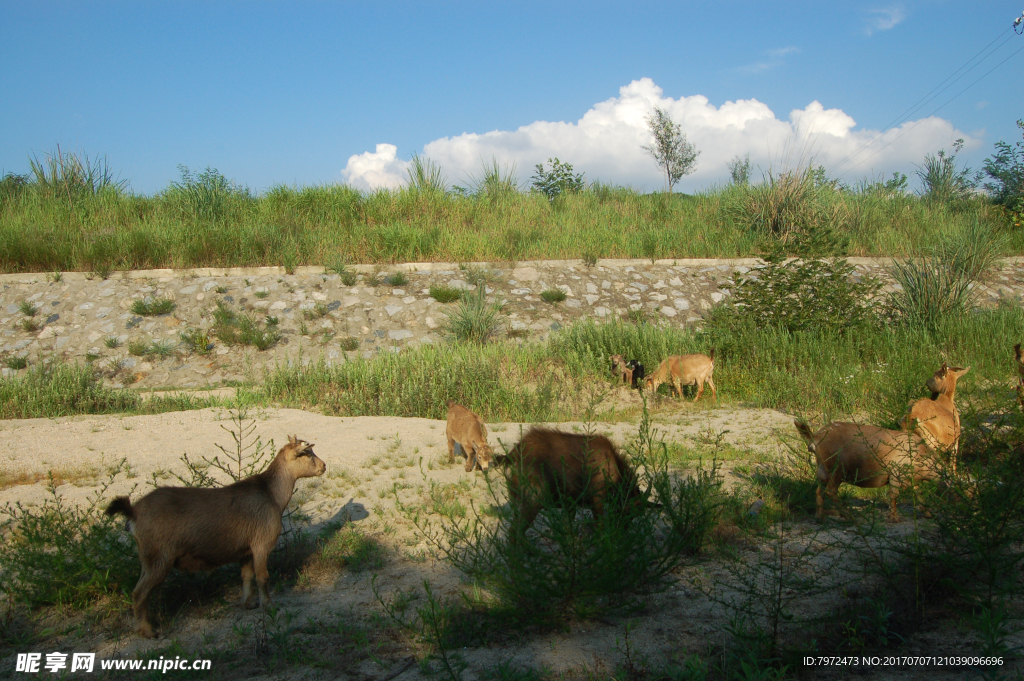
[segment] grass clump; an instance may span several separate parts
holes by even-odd
[[[138,299],[133,302],[131,308],[132,313],[141,316],[154,316],[168,314],[176,308],[176,303],[167,298],[153,298],[148,296],[144,299]]]
[[[446,313],[445,330],[448,336],[457,341],[477,343],[482,344],[491,338],[499,324],[499,316],[502,308],[500,304],[487,302],[484,286],[479,286],[474,293],[461,298],[458,307],[453,311]]]
[[[128,344],[128,351],[130,355],[139,357],[146,355],[149,349],[150,345],[144,341],[137,339],[131,339]]]
[[[567,297],[565,292],[559,289],[550,289],[543,291],[540,295],[545,302],[552,304],[563,302]]]
[[[39,323],[33,318],[30,317],[20,320],[20,325],[23,331],[28,333],[32,333],[38,331],[41,327]]]
[[[342,339],[339,343],[341,349],[347,352],[358,350],[360,343],[359,339],[355,337],[350,336]]]
[[[215,324],[212,330],[213,335],[226,344],[251,345],[260,350],[265,350],[275,345],[281,338],[281,333],[277,328],[277,324],[262,324],[248,315],[236,313],[221,301],[217,301],[217,307],[214,313]]]
[[[404,272],[397,272],[384,278],[385,283],[392,286],[402,286],[408,283],[409,279]]]
[[[6,367],[13,370],[18,370],[26,368],[28,364],[26,357],[12,356],[4,358],[3,362]]]
[[[20,377],[0,380],[0,417],[5,419],[65,416],[83,414],[119,413],[136,409],[140,403],[139,398],[133,393],[104,387],[97,373],[91,367],[75,364],[46,363],[35,365]]]
[[[205,355],[212,351],[213,347],[207,332],[201,329],[189,329],[179,333],[179,337],[189,351],[201,355]]]
[[[429,295],[440,303],[448,303],[456,301],[460,299],[462,295],[462,290],[444,285],[436,286],[430,286]]]
[[[19,303],[19,309],[22,314],[28,317],[34,317],[38,313],[39,309],[38,307],[29,301],[24,300]]]
[[[302,311],[305,319],[310,320],[316,320],[322,318],[328,314],[328,306],[322,302],[317,302],[313,307]]]
[[[107,348],[111,349],[115,349],[121,346],[121,340],[116,336],[111,335],[104,338],[104,344]]]

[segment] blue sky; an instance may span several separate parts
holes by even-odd
[[[1024,117],[1024,89],[1019,86],[1024,40],[1008,30],[1021,8],[1019,2],[674,2],[620,3],[292,2],[0,2],[0,172],[28,172],[28,157],[60,148],[106,157],[111,167],[138,192],[153,193],[178,177],[177,166],[210,167],[258,191],[278,183],[302,186],[347,181],[358,187],[395,186],[414,152],[437,159],[451,182],[465,185],[493,155],[501,164],[515,163],[524,180],[536,163],[557,155],[594,179],[650,190],[661,187],[657,166],[638,149],[646,141],[642,118],[655,104],[669,110],[701,152],[696,172],[679,185],[688,191],[725,181],[727,159],[748,152],[757,169],[792,167],[811,158],[849,179],[899,170],[910,173],[926,152],[948,147],[957,136],[968,140],[962,158],[977,168],[998,140],[1020,140],[1015,120]],[[994,39],[998,48],[989,59],[910,118],[910,124],[871,144],[872,138]],[[1010,59],[928,120],[920,120],[1006,57]],[[860,165],[838,163],[865,144],[871,157]]]

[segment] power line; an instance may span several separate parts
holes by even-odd
[[[1003,37],[1011,28],[1000,33],[989,43],[960,67],[937,85],[914,104],[888,124],[885,128],[868,141],[862,143],[853,151],[832,167],[833,174],[840,173],[839,169],[880,139],[893,128],[905,122],[908,118],[980,65],[1006,43],[1010,40],[1012,36],[1008,36],[998,45],[989,52],[989,48]],[[989,53],[979,59],[977,58],[988,50]],[[947,84],[946,83],[955,77],[956,78]],[[979,61],[971,65],[975,60]]]
[[[932,116],[948,104],[978,83],[988,75],[1022,51],[1024,51],[1023,45],[969,85],[935,109],[926,117],[915,122],[894,138],[865,158],[853,165],[845,172],[850,172],[868,160],[872,158],[915,127],[923,120],[926,120]]]

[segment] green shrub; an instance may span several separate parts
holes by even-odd
[[[144,356],[148,351],[150,345],[141,340],[133,339],[128,342],[128,350],[130,355],[137,356]]]
[[[176,303],[167,298],[153,298],[148,296],[144,299],[138,299],[133,302],[131,308],[132,313],[141,316],[152,316],[168,314],[176,308]]]
[[[889,303],[893,316],[909,325],[918,326],[935,333],[944,321],[962,319],[973,306],[975,295],[972,289],[972,281],[962,272],[950,266],[948,261],[938,256],[919,260],[895,261],[889,271],[900,287],[889,295]]]
[[[260,350],[265,350],[275,345],[281,339],[281,332],[277,329],[277,325],[269,323],[269,316],[265,326],[247,314],[237,314],[221,301],[217,301],[217,308],[214,312],[215,325],[212,329],[213,335],[226,344],[251,345]]]
[[[33,317],[37,314],[39,310],[37,306],[32,303],[28,301],[23,300],[19,305],[19,309],[22,314],[29,317]]]
[[[409,279],[404,272],[397,272],[384,278],[385,283],[392,286],[402,286],[408,283]]]
[[[560,162],[558,158],[550,159],[549,157],[548,162],[551,166],[550,170],[545,171],[544,164],[536,164],[535,173],[531,178],[531,188],[543,194],[551,201],[564,193],[576,193],[584,191],[585,185],[582,173],[574,173],[572,164]]]
[[[943,149],[934,154],[926,154],[923,166],[918,167],[916,172],[923,185],[923,193],[926,199],[933,202],[947,204],[954,202],[965,202],[972,196],[978,184],[981,174],[972,175],[970,168],[965,167],[958,171],[956,167],[956,156],[963,149],[964,139],[957,139],[953,145],[953,152],[948,155]]]
[[[746,275],[735,273],[730,282],[722,287],[732,292],[731,300],[715,308],[705,324],[712,337],[747,324],[755,328],[774,327],[792,332],[810,330],[822,333],[844,333],[860,331],[877,322],[876,296],[882,284],[867,275],[857,281],[851,276],[857,270],[844,259],[786,260],[778,251],[765,257],[762,264]]]
[[[83,607],[95,604],[100,598],[114,596],[123,605],[127,604],[129,591],[139,577],[139,564],[133,544],[125,535],[122,523],[105,515],[106,493],[115,476],[126,468],[123,459],[99,490],[82,505],[65,502],[51,481],[46,500],[39,506],[23,506],[20,502],[0,507],[0,535],[5,538],[0,543],[0,591],[14,595],[32,605],[55,605]]]
[[[179,337],[185,344],[189,351],[202,355],[209,354],[213,347],[207,332],[201,329],[189,329],[180,333]]]
[[[360,343],[359,339],[355,337],[350,336],[345,338],[340,341],[340,345],[341,349],[347,352],[358,350]]]

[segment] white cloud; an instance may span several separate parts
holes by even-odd
[[[980,146],[982,141],[956,129],[949,121],[934,117],[912,121],[880,135],[877,131],[855,129],[856,121],[840,109],[826,109],[818,100],[791,112],[786,120],[778,118],[767,105],[754,99],[729,101],[716,108],[702,95],[668,99],[652,80],[644,77],[620,88],[619,96],[596,104],[574,123],[537,121],[510,131],[499,130],[441,138],[425,144],[422,155],[438,163],[452,183],[464,183],[481,173],[482,163],[495,158],[501,164],[515,164],[521,180],[527,180],[535,165],[555,156],[587,174],[585,179],[632,186],[642,190],[660,189],[665,182],[656,163],[641,147],[652,142],[645,119],[656,105],[666,110],[700,151],[695,173],[683,178],[677,189],[688,192],[728,181],[727,163],[735,156],[749,154],[757,178],[759,169],[785,169],[813,162],[854,179],[899,170],[909,174],[927,153],[946,148],[958,137],[964,138],[968,149]],[[408,162],[396,159],[394,145],[381,144],[375,152],[352,156],[342,174],[351,185],[362,188],[393,187],[405,183]],[[853,160],[836,166],[856,151]]]
[[[799,48],[794,46],[788,46],[781,48],[773,49],[766,51],[768,59],[737,67],[736,70],[741,72],[754,74],[763,72],[784,65],[784,57],[790,54],[800,52]]]
[[[903,21],[906,17],[906,13],[902,6],[897,5],[888,8],[869,10],[869,16],[865,32],[869,36],[878,31],[890,30]]]
[[[391,144],[384,143],[376,145],[376,151],[350,156],[345,167],[341,172],[344,181],[354,187],[361,190],[369,190],[381,188],[397,188],[405,184],[408,179],[407,170],[411,162],[397,159],[397,147]]]

